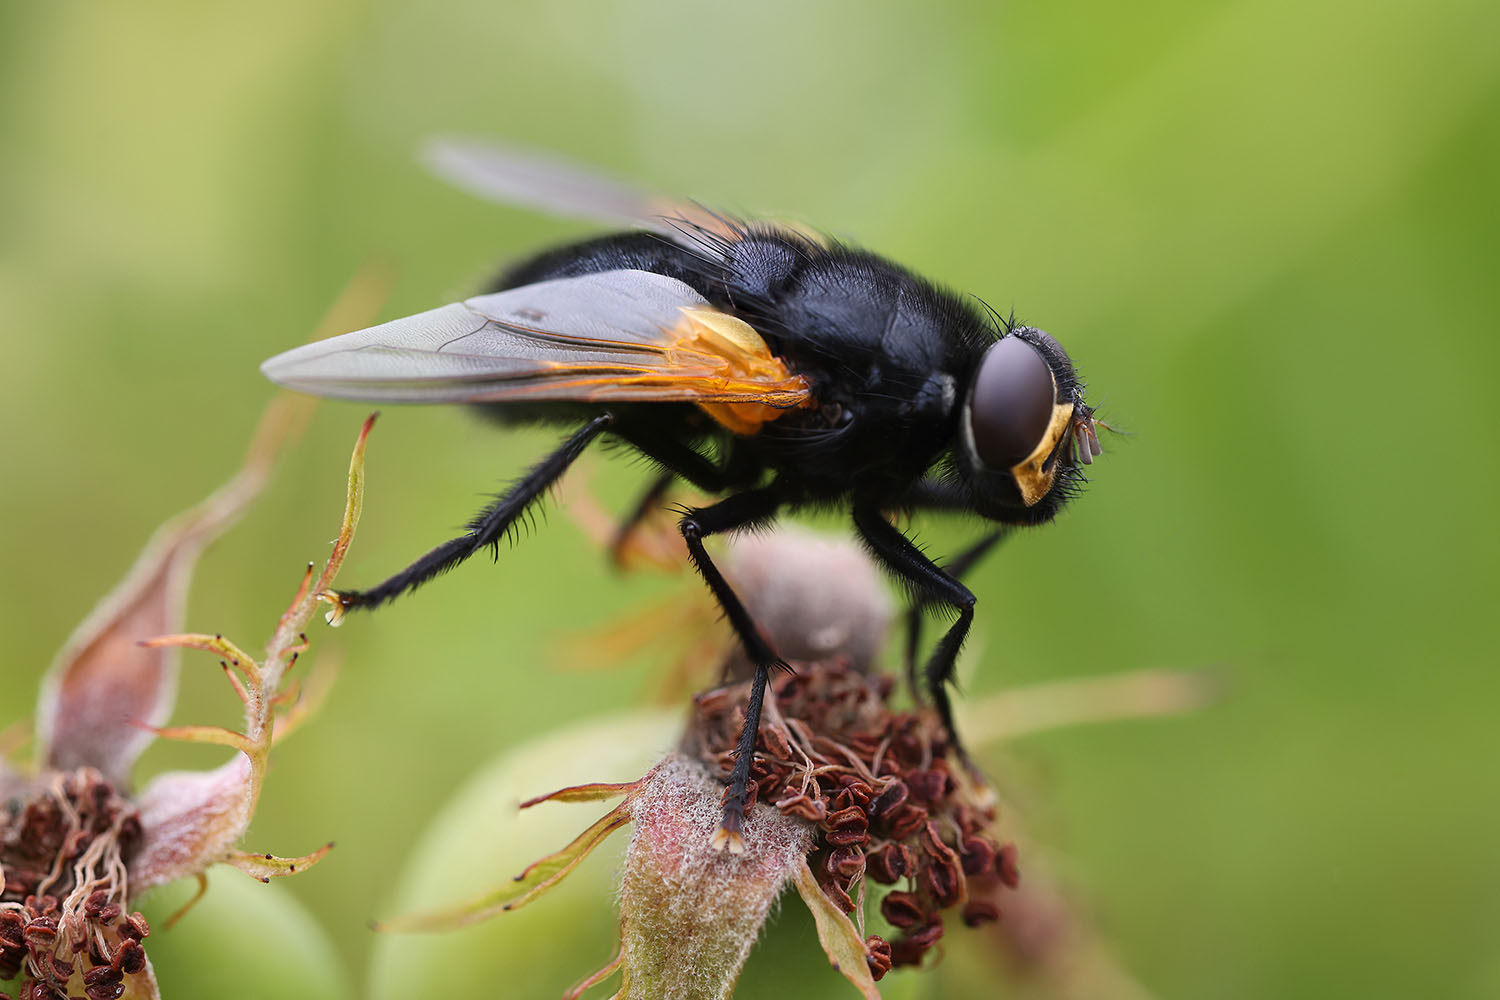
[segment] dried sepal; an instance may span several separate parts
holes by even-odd
[[[334,845],[331,841],[313,853],[293,858],[280,857],[270,854],[259,854],[233,850],[229,851],[224,858],[224,862],[242,871],[261,882],[268,882],[273,878],[285,877],[305,871],[313,866],[333,849]]]
[[[321,594],[332,584],[342,566],[362,513],[365,478],[364,459],[368,438],[378,414],[371,414],[364,423],[351,456],[348,475],[345,511],[340,530],[324,568],[313,589]],[[291,645],[291,636],[300,632],[310,618],[313,605],[305,603],[305,595],[300,595],[301,599],[293,605],[283,617],[282,626],[273,642]]]
[[[526,800],[520,803],[520,809],[526,809],[547,802],[562,802],[573,803],[605,800],[631,794],[640,788],[642,781],[637,781],[618,783],[590,783],[572,786]]]
[[[629,974],[623,963],[623,948],[617,948],[613,956],[604,966],[577,982],[563,994],[562,1000],[579,1000],[587,990],[603,982],[619,971],[622,978],[614,998],[623,998],[631,996]]]
[[[438,932],[464,927],[524,906],[557,885],[612,833],[630,822],[628,802],[616,807],[593,824],[563,849],[535,861],[513,879],[511,883],[454,906],[402,916],[372,925],[376,930],[394,932]]]
[[[569,874],[601,843],[611,834],[631,821],[628,803],[622,803],[593,824],[564,849],[534,862],[515,877],[513,887],[506,894],[506,901],[482,915],[477,915],[472,919],[482,919],[490,913],[519,909],[559,883]]]
[[[259,749],[249,738],[238,732],[225,727],[208,725],[186,725],[169,727],[149,727],[158,738],[181,742],[220,745],[251,755]]]
[[[222,635],[211,635],[195,633],[160,635],[140,640],[139,645],[146,648],[174,647],[208,652],[218,656],[232,667],[245,674],[246,680],[253,682],[257,679],[253,673],[257,666],[252,657]]]
[[[1148,669],[1113,675],[1049,682],[1003,691],[974,700],[959,710],[959,727],[970,745],[977,747],[1034,733],[1077,725],[1128,719],[1178,715],[1198,710],[1220,697],[1223,682],[1210,671]]]
[[[342,623],[346,603],[331,586],[344,559],[362,510],[364,479],[364,448],[369,433],[378,414],[372,414],[365,423],[351,459],[345,517],[331,554],[315,585],[302,589],[284,616],[272,647],[290,648],[294,634],[300,639],[300,631],[310,618],[315,602],[327,603],[330,607],[325,616],[327,623],[335,628]]]
[[[833,968],[841,974],[867,998],[878,1000],[880,994],[875,984],[874,970],[881,964],[848,916],[831,902],[805,860],[794,874],[793,884],[813,915],[819,941]],[[890,965],[887,948],[886,969]]]
[[[186,916],[205,895],[208,889],[209,883],[206,873],[200,871],[193,876],[196,883],[194,893],[176,910],[167,917],[163,925],[166,929],[170,929]]]

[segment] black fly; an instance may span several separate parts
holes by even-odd
[[[850,511],[854,528],[882,564],[913,591],[918,605],[946,604],[958,613],[923,669],[926,691],[951,731],[948,683],[973,618],[975,596],[952,574],[923,554],[888,518],[894,513],[932,510],[973,513],[1003,526],[1049,522],[1083,482],[1079,469],[1100,453],[1092,412],[1067,354],[1049,334],[984,315],[969,302],[880,257],[794,228],[728,218],[689,204],[664,202],[568,165],[496,147],[446,141],[431,150],[437,172],[484,196],[641,227],[548,251],[511,269],[476,298],[285,352],[261,366],[270,380],[304,392],[366,401],[475,404],[501,421],[549,421],[574,428],[562,445],[474,518],[466,531],[374,588],[338,594],[344,608],[375,607],[423,583],[497,541],[595,439],[608,434],[648,456],[662,473],[630,519],[642,517],[677,478],[722,499],[684,512],[679,526],[691,557],[757,668],[717,842],[738,851],[747,784],[768,671],[784,667],[704,548],[706,537],[770,522],[784,509],[835,506]],[[958,563],[975,559],[994,541],[994,532]]]

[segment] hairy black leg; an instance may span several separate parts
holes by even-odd
[[[909,689],[915,697],[920,698],[920,687],[917,680],[917,660],[924,616],[933,601],[925,594],[914,598],[907,613],[905,660],[906,677]],[[942,569],[953,578],[961,579],[979,562],[1002,541],[1010,536],[1014,529],[1010,525],[993,530],[943,564]]]
[[[755,667],[746,717],[734,755],[735,760],[724,802],[723,818],[713,840],[713,846],[736,853],[743,852],[742,830],[746,806],[748,782],[762,707],[770,672],[772,668],[791,669],[775,653],[708,554],[702,540],[713,534],[763,523],[773,517],[781,503],[780,495],[772,489],[757,489],[737,494],[708,507],[690,510],[681,518],[680,527],[692,561],[714,595]]]
[[[628,443],[667,472],[685,480],[698,489],[708,493],[721,493],[728,487],[729,483],[723,470],[711,460],[681,440],[652,428],[623,422],[612,430],[615,436]]]
[[[473,518],[464,534],[435,548],[400,572],[374,587],[364,591],[342,591],[337,594],[342,609],[367,608],[381,605],[452,568],[486,546],[497,546],[500,539],[533,502],[555,483],[585,448],[611,425],[615,418],[606,412],[592,419],[572,435],[556,450]]]
[[[674,437],[647,426],[623,423],[613,428],[612,432],[661,467],[662,471],[619,527],[610,547],[611,561],[618,567],[623,564],[623,551],[632,532],[660,501],[675,478],[684,479],[698,489],[710,493],[722,492],[727,487],[727,479],[720,467],[689,445]]]
[[[616,529],[609,548],[611,562],[618,569],[624,568],[624,556],[626,548],[635,531],[650,513],[658,507],[677,476],[669,472],[663,472],[656,477],[648,488],[640,497],[630,512],[620,523]]]
[[[957,610],[959,616],[938,643],[924,670],[924,678],[928,694],[960,757],[967,763],[967,757],[953,725],[952,708],[947,686],[952,679],[958,654],[973,620],[975,597],[969,589],[926,556],[878,511],[856,507],[853,513],[855,526],[879,561],[914,589],[914,599],[921,603],[923,598],[948,604]]]

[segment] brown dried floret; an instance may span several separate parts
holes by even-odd
[[[962,907],[962,918],[965,924],[972,928],[1000,920],[1000,910],[998,906],[989,900],[971,900]]]
[[[879,936],[873,935],[866,939],[867,962],[874,980],[879,982],[891,967],[891,946]]]
[[[925,918],[925,910],[916,894],[904,891],[895,891],[886,895],[881,903],[881,912],[888,923],[895,927],[905,930],[920,925]]]
[[[1019,887],[1020,875],[1018,864],[1018,852],[1015,843],[1008,843],[999,849],[996,861],[996,869],[1002,882],[1007,887],[1013,889]]]
[[[893,884],[914,868],[910,850],[903,844],[895,842],[887,842],[883,845],[867,855],[867,871],[872,880],[887,885]]]
[[[906,889],[886,895],[880,907],[889,922],[908,933],[883,948],[893,965],[917,964],[942,934],[943,912],[968,899],[967,878],[995,873],[1004,856],[987,834],[995,818],[989,796],[959,778],[946,732],[931,712],[894,712],[886,702],[892,689],[889,680],[860,674],[836,664],[813,664],[772,680],[770,720],[760,733],[750,789],[781,812],[816,824],[818,838],[811,864],[824,894],[843,912],[852,912],[861,878],[889,886],[908,879]],[[698,697],[683,749],[726,777],[733,762],[729,754],[744,716],[746,686],[738,684]],[[989,911],[984,905],[964,909],[965,919],[989,920]]]

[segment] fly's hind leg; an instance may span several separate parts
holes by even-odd
[[[697,489],[709,493],[719,493],[725,490],[729,480],[723,469],[683,440],[656,427],[629,422],[622,422],[612,430],[622,440],[631,445],[659,467],[660,472],[619,526],[610,545],[610,560],[617,569],[623,569],[632,540],[643,521],[658,507],[673,483],[678,479],[684,480]]]
[[[631,551],[641,525],[652,512],[658,508],[676,478],[672,472],[661,472],[640,497],[628,515],[619,523],[610,542],[609,553],[611,563],[618,571],[626,568],[627,554]]]
[[[692,561],[717,600],[755,668],[744,724],[734,754],[735,761],[725,795],[722,821],[712,840],[715,847],[737,853],[744,851],[742,833],[748,793],[748,784],[761,712],[771,669],[791,669],[778,657],[710,557],[702,541],[710,535],[764,523],[774,516],[782,501],[772,489],[754,489],[729,497],[711,506],[689,510],[679,524]]]
[[[517,519],[557,481],[588,445],[610,427],[615,418],[608,412],[592,419],[563,442],[559,448],[531,469],[508,490],[474,516],[464,534],[435,548],[398,573],[372,588],[360,591],[339,591],[334,595],[338,602],[337,613],[352,609],[379,606],[453,568],[486,546],[496,546]]]

